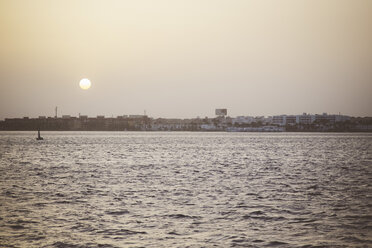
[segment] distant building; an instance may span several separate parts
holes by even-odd
[[[253,119],[255,119],[255,122],[265,123],[265,117],[263,116],[257,116]]]
[[[129,118],[143,118],[146,116],[144,115],[129,115]]]
[[[285,125],[292,125],[292,126],[297,124],[298,122],[298,116],[294,115],[288,115],[287,117],[286,115],[285,121]]]
[[[255,122],[255,118],[251,116],[239,116],[235,118],[232,118],[232,124],[250,124],[254,122]]]
[[[308,125],[306,124],[311,124],[315,121],[315,117],[316,116],[304,113],[301,115],[283,115],[273,116],[272,123],[273,124],[283,126],[288,125],[293,126],[297,124],[303,124]]]
[[[302,115],[298,115],[298,122],[299,124],[303,124],[307,125],[312,124],[315,120],[315,116],[313,115],[308,114],[304,113]]]
[[[323,115],[315,115],[315,121],[322,123],[325,123],[334,124],[336,120],[336,116],[334,115],[329,115],[326,113],[321,114]]]
[[[264,119],[264,123],[268,124],[269,125],[273,124],[272,123],[273,117],[271,116],[269,116]]]
[[[227,109],[216,109],[215,112],[216,115],[219,116],[226,116],[227,114]]]
[[[335,122],[341,122],[350,121],[351,118],[349,116],[341,115],[336,115],[335,118]]]
[[[273,116],[272,120],[272,124],[278,125],[281,126],[285,126],[286,124],[286,115],[276,115],[278,116]]]

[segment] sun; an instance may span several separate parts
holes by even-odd
[[[85,78],[84,78],[80,80],[79,84],[81,89],[87,90],[88,89],[91,87],[91,83],[89,79]]]

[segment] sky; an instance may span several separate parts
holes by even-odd
[[[252,116],[312,113],[344,114],[354,116],[372,116],[372,1],[368,0],[144,0],[128,1],[120,0],[0,0],[0,119],[22,117],[54,116],[54,108],[58,105],[58,115],[95,115],[115,116],[129,114],[146,114],[153,118],[162,117],[170,118],[213,117],[215,108],[227,108],[229,116],[247,115]],[[79,88],[79,81],[83,78],[91,79],[92,87],[86,91]]]

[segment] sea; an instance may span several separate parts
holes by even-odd
[[[41,132],[44,140],[36,141],[37,132],[0,132],[0,247],[71,247],[75,248],[92,247],[304,247],[372,247],[372,133],[248,133],[208,132]]]

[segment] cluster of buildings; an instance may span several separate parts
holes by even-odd
[[[40,116],[37,118],[22,117],[24,118],[6,118],[2,123],[0,120],[0,130],[35,130],[39,129],[44,130],[77,131],[113,131],[136,130],[141,130],[142,128],[147,126],[149,118],[147,116],[137,115],[127,115],[108,118],[102,115],[95,117],[89,117],[85,115],[80,115],[76,117],[68,115],[64,115],[61,117],[52,117]]]
[[[372,132],[372,117],[352,117],[343,115],[315,114],[290,115],[262,116],[240,116],[232,118],[227,116],[227,109],[216,109],[214,118],[197,118],[185,119],[163,118],[151,118],[146,115],[125,115],[114,117],[96,116],[98,117],[89,117],[85,115],[80,115],[76,117],[68,115],[50,117],[42,116],[35,118],[24,117],[22,118],[7,118],[3,121],[0,121],[0,130],[39,130],[84,131],[218,131],[241,132],[272,132],[295,131],[363,131]]]
[[[269,127],[276,127],[273,130],[278,131],[372,131],[372,117],[354,117],[338,114],[339,115],[332,114],[330,115],[326,113],[320,114],[310,114],[304,113],[300,115],[278,115],[265,117],[263,116],[254,117],[250,116],[239,116],[232,119],[233,126],[259,126],[266,127],[266,129],[271,130]]]
[[[352,118],[351,117],[343,115],[329,115],[326,113],[320,114],[322,115],[317,114],[313,115],[304,113],[301,115],[283,115],[273,116],[272,119],[272,124],[281,125],[279,126],[292,125],[300,125],[298,124],[309,125],[315,123],[329,123],[333,124],[339,122],[344,122],[348,121]]]
[[[328,115],[327,113],[311,115],[311,114],[304,113],[301,115],[278,115],[266,117],[262,116],[257,117],[247,116],[238,116],[232,120],[233,124],[237,123],[240,124],[244,124],[261,123],[280,126],[285,126],[290,125],[288,126],[301,125],[310,125],[314,123],[331,123],[333,124],[339,122],[344,122],[352,120],[350,116],[340,115]]]

